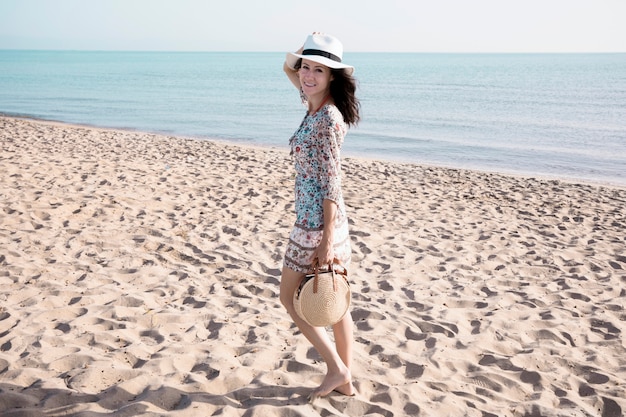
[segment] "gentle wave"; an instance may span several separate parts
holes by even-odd
[[[344,155],[529,175],[607,182],[626,186],[626,54],[359,54],[346,54],[346,60],[356,66],[363,120],[346,138]],[[0,112],[107,127],[126,128],[202,138],[217,138],[237,142],[284,147],[305,113],[297,93],[282,74],[283,53],[74,52],[62,51],[0,51]]]

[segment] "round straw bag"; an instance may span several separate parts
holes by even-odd
[[[312,326],[323,327],[335,324],[343,318],[349,308],[351,300],[351,295],[347,269],[335,258],[333,265],[329,265],[327,270],[320,270],[316,260],[313,266],[314,272],[305,276],[294,294],[294,306],[298,316]]]

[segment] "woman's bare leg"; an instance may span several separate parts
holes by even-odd
[[[337,351],[343,362],[350,371],[351,369],[353,353],[352,351],[353,345],[353,321],[350,312],[348,311],[342,320],[341,320],[333,326],[333,329]],[[355,394],[356,390],[352,384],[352,381],[346,384],[335,388],[335,390],[345,395],[349,395],[350,396]]]
[[[351,386],[351,375],[349,367],[345,364],[342,356],[347,352],[345,348],[347,346],[345,340],[340,343],[342,352],[341,355],[332,343],[325,329],[320,327],[315,327],[310,325],[300,318],[295,311],[293,303],[293,296],[298,286],[303,275],[284,266],[282,273],[280,288],[280,300],[302,333],[314,347],[322,357],[327,366],[327,374],[322,383],[318,388],[314,390],[310,397],[312,400],[326,395],[340,387]],[[351,359],[351,353],[345,357],[349,360]]]

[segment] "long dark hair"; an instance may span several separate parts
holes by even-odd
[[[356,81],[353,76],[342,69],[330,69],[334,78],[330,85],[330,93],[337,107],[340,111],[346,124],[350,126],[356,126],[360,119],[360,103],[356,96]]]
[[[356,96],[356,81],[354,77],[342,69],[330,69],[333,79],[330,84],[330,93],[336,106],[340,110],[345,122],[348,126],[356,126],[360,120],[360,103]],[[301,68],[302,59],[299,59],[295,66],[296,71]]]

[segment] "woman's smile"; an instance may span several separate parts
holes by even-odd
[[[306,95],[311,96],[318,94],[321,96],[325,96],[332,80],[332,74],[329,68],[313,61],[303,59],[299,73],[300,83]]]

